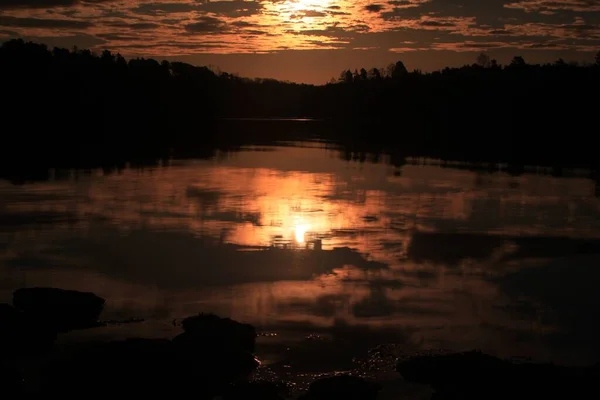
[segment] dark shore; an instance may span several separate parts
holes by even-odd
[[[404,386],[404,398],[456,399],[557,398],[580,398],[597,395],[600,366],[570,367],[502,359],[473,350],[460,353],[437,352],[399,356],[393,344],[373,346],[365,359],[356,359],[355,369],[343,372],[326,369],[331,350],[312,355],[312,362],[324,365],[323,372],[306,379],[300,371],[296,380],[292,374],[277,373],[277,366],[263,366],[255,355],[259,333],[254,326],[211,314],[201,314],[174,321],[180,332],[171,338],[139,338],[81,343],[70,351],[57,350],[54,343],[59,335],[82,329],[96,329],[107,324],[98,322],[105,300],[93,294],[47,288],[31,288],[14,291],[13,305],[0,304],[0,343],[3,355],[0,376],[3,395],[15,398],[55,395],[73,397],[87,393],[91,396],[126,395],[167,395],[192,394],[199,399],[284,399],[288,398],[317,399],[345,399],[368,400],[394,398],[394,392],[386,391],[386,385]],[[418,384],[425,389],[411,394],[410,386]],[[31,369],[37,369],[37,378],[32,378]],[[311,360],[311,354],[303,354],[304,360]],[[387,371],[386,380],[380,378]]]
[[[599,99],[590,91],[600,83],[600,65],[577,65],[564,63],[530,64],[517,55],[509,65],[476,64],[430,72],[408,71],[400,60],[386,71],[368,73],[343,71],[337,81],[323,85],[308,85],[265,79],[248,79],[189,64],[141,58],[128,60],[107,50],[98,56],[87,50],[50,49],[41,44],[12,39],[0,46],[0,79],[5,97],[12,99],[3,108],[2,128],[6,131],[0,149],[0,175],[19,182],[19,175],[45,174],[48,168],[94,168],[119,169],[126,165],[149,166],[175,158],[210,157],[221,151],[233,151],[249,143],[318,138],[339,145],[343,152],[359,159],[389,154],[398,165],[408,157],[423,157],[487,165],[506,164],[517,174],[526,165],[550,167],[558,173],[564,168],[598,169],[598,158],[593,136]]]

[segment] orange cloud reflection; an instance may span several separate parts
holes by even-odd
[[[427,347],[489,347],[508,355],[545,352],[543,333],[555,328],[536,319],[538,310],[532,306],[524,317],[513,318],[506,306],[511,302],[492,279],[525,266],[525,257],[540,258],[540,248],[568,255],[575,248],[569,240],[534,241],[531,250],[506,236],[600,237],[600,208],[594,194],[594,181],[582,178],[561,179],[537,175],[479,174],[472,171],[410,164],[394,175],[394,168],[383,164],[351,163],[340,160],[338,154],[322,148],[277,147],[268,152],[242,152],[220,161],[183,161],[147,171],[129,170],[113,175],[94,174],[69,180],[15,186],[0,181],[0,216],[7,222],[0,234],[0,296],[9,297],[11,289],[23,285],[57,285],[93,291],[107,297],[115,315],[149,313],[156,317],[180,317],[201,311],[212,311],[265,326],[302,325],[308,329],[343,325],[408,330],[413,341]],[[312,244],[320,251],[296,251]],[[596,258],[585,261],[596,266]]]

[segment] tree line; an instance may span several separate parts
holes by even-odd
[[[263,135],[276,135],[275,129],[263,126],[222,124],[219,119],[235,117],[307,117],[327,119],[325,126],[311,127],[309,134],[318,134],[359,146],[375,146],[416,155],[425,154],[443,158],[480,158],[487,161],[544,156],[551,160],[559,157],[585,160],[596,159],[591,141],[596,135],[598,100],[600,85],[600,52],[593,64],[581,65],[560,60],[546,64],[530,64],[518,55],[505,67],[481,53],[472,65],[429,72],[409,71],[401,60],[387,67],[342,71],[338,79],[323,85],[300,84],[267,79],[248,79],[202,66],[143,58],[126,59],[107,50],[97,54],[85,49],[49,48],[45,45],[16,39],[5,42],[0,48],[0,84],[6,101],[2,111],[3,149],[1,156],[11,160],[25,153],[32,159],[62,158],[103,159],[109,156],[129,157],[133,154],[153,158],[165,155],[165,149],[183,148],[204,151],[220,146],[235,146],[245,140],[256,140]]]

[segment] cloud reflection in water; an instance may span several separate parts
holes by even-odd
[[[597,255],[600,229],[599,206],[592,181],[577,178],[561,179],[545,176],[482,175],[465,170],[445,169],[434,166],[405,166],[399,176],[391,165],[345,162],[332,151],[316,148],[281,147],[269,152],[244,152],[220,161],[188,161],[148,171],[127,170],[116,176],[92,175],[75,180],[38,183],[19,187],[0,182],[0,265],[2,297],[6,298],[16,286],[48,285],[91,290],[109,299],[108,313],[173,318],[206,309],[269,327],[301,327],[306,330],[330,329],[341,324],[348,329],[400,331],[413,345],[425,347],[478,347],[506,355],[531,355],[542,358],[564,358],[576,346],[553,347],[552,342],[566,327],[558,317],[549,322],[541,317],[548,301],[547,296],[519,286],[519,292],[497,282],[522,269],[543,266],[548,259],[567,264],[579,254]],[[590,313],[598,312],[600,306],[592,302]],[[594,323],[586,328],[595,332]]]

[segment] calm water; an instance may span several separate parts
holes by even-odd
[[[312,333],[370,337],[373,342],[393,342],[412,350],[435,348],[452,349],[478,348],[502,356],[520,356],[578,364],[600,360],[599,330],[600,304],[600,205],[593,181],[584,177],[557,178],[546,175],[527,174],[517,177],[501,173],[489,174],[429,165],[407,165],[398,169],[386,163],[362,163],[342,160],[338,152],[316,144],[253,148],[211,160],[176,161],[165,167],[103,175],[100,171],[18,186],[0,180],[0,301],[9,301],[14,288],[40,285],[92,291],[108,299],[105,318],[143,317],[159,325],[143,324],[135,328],[145,334],[161,325],[166,331],[172,320],[201,311],[209,311],[256,324],[261,330],[291,335]]]

